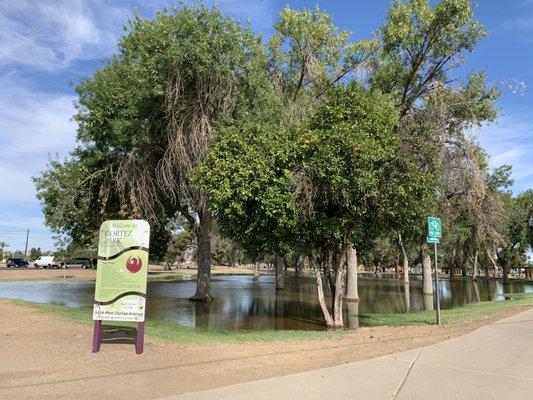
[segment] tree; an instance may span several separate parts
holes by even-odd
[[[5,248],[9,247],[9,245],[8,243],[4,241],[0,241],[0,250],[1,254],[0,259],[4,259],[4,256]]]
[[[403,118],[417,106],[417,102],[440,85],[445,85],[450,82],[449,73],[463,62],[464,52],[471,52],[479,41],[486,33],[481,23],[473,18],[473,12],[470,0],[442,0],[432,7],[428,0],[396,0],[388,10],[385,24],[379,31],[380,46],[373,64],[374,68],[371,78],[372,85],[380,88],[385,92],[397,93],[397,105]]]
[[[498,258],[503,269],[504,285],[508,288],[508,273],[510,268],[515,267],[522,267],[526,262],[525,253],[530,244],[531,234],[530,217],[533,206],[533,191],[529,190],[516,197],[512,197],[509,193],[504,194],[503,200],[505,205],[505,231],[503,245],[498,248]]]
[[[322,11],[317,7],[313,9],[293,10],[287,6],[279,13],[279,17],[274,25],[275,31],[268,43],[270,59],[269,66],[271,77],[278,91],[283,94],[285,105],[289,107],[289,116],[298,120],[305,117],[310,106],[318,104],[330,88],[343,79],[347,78],[362,64],[368,53],[370,46],[364,41],[353,43],[349,42],[350,32],[340,29],[333,24],[331,15]]]
[[[394,156],[398,144],[393,129],[397,121],[395,107],[388,96],[366,90],[355,83],[334,89],[308,122],[292,129],[271,131],[269,126],[249,127],[216,143],[205,162],[195,171],[195,180],[209,196],[222,228],[247,251],[256,254],[294,250],[310,253],[313,263],[321,305],[327,326],[343,327],[342,304],[345,274],[344,256],[350,242],[362,242],[371,238],[373,232],[379,232],[380,222],[392,219],[390,198],[384,199],[382,193],[394,193],[390,190],[382,190],[388,184],[387,165]],[[332,302],[329,308],[325,301],[322,282],[324,277],[332,297]],[[400,202],[403,198],[402,194],[394,192]],[[230,157],[229,148],[233,150]]]
[[[331,15],[322,11],[317,7],[313,9],[294,10],[286,6],[279,14],[278,20],[274,24],[275,31],[268,43],[269,53],[269,71],[271,79],[284,104],[280,125],[281,130],[306,120],[315,107],[325,100],[328,90],[343,80],[347,79],[363,61],[367,53],[360,50],[366,49],[366,42],[349,43],[349,31],[341,30],[333,24]],[[276,254],[276,289],[281,290],[284,286],[284,254]]]
[[[198,243],[198,264],[197,289],[191,300],[210,301],[211,226],[213,217],[208,208],[208,198],[189,183],[189,173],[205,156],[215,136],[224,135],[225,130],[239,121],[251,119],[265,109],[275,115],[267,72],[267,59],[259,38],[235,21],[225,16],[218,9],[197,5],[158,13],[152,21],[136,16],[127,26],[127,34],[119,41],[119,52],[90,78],[86,78],[77,88],[79,99],[77,106],[78,138],[81,144],[66,163],[56,162],[36,180],[40,198],[43,202],[48,225],[75,238],[80,235],[94,235],[96,226],[104,219],[114,217],[148,219],[154,232],[164,233],[170,239],[167,223],[181,213],[192,226]],[[57,197],[58,191],[67,194],[78,189],[81,205],[65,206],[71,197]],[[71,185],[54,188],[54,179],[62,175]],[[58,217],[64,208],[75,208],[65,221]],[[163,252],[167,245],[160,245]],[[160,234],[151,237],[158,240]]]
[[[440,185],[442,173],[441,155],[460,152],[462,143],[457,137],[460,132],[462,136],[469,125],[494,118],[493,102],[497,95],[493,88],[485,88],[484,74],[474,74],[465,86],[457,88],[450,85],[454,80],[451,74],[463,61],[465,53],[472,51],[476,45],[486,34],[481,24],[473,18],[472,7],[469,0],[443,0],[433,6],[426,0],[396,0],[388,11],[386,21],[377,36],[377,48],[370,57],[369,68],[369,85],[394,95],[401,118],[397,128],[402,137],[401,152],[405,155],[398,160],[407,160],[420,171],[420,175],[411,175],[426,181],[426,185],[416,185],[424,190],[426,200],[433,187],[432,200],[407,219],[398,224],[398,232],[402,237],[402,244],[418,241],[424,268],[424,292],[431,293],[431,263],[426,247],[423,217],[437,210],[437,200],[441,200],[444,187]]]
[[[187,249],[191,248],[194,238],[191,227],[187,223],[182,231],[177,234],[173,235],[172,239],[169,241],[167,250],[164,258],[165,264],[170,269],[173,264],[177,263],[179,267],[184,260]]]
[[[41,247],[35,248],[32,247],[30,250],[30,254],[29,256],[30,260],[35,260],[41,256],[42,254],[42,252],[40,248]]]

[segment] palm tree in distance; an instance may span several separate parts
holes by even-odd
[[[3,260],[4,256],[4,249],[7,247],[9,247],[9,244],[7,242],[1,241],[0,242],[0,260]]]

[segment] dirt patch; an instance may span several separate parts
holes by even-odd
[[[0,398],[13,399],[39,398],[86,399],[146,399],[211,388],[242,382],[272,377],[351,362],[431,344],[467,333],[480,326],[521,311],[515,310],[462,325],[397,327],[361,328],[342,338],[272,343],[220,344],[170,344],[147,337],[144,355],[136,355],[132,344],[120,338],[110,339],[115,343],[103,343],[100,354],[91,353],[92,327],[62,320],[4,300],[0,300]]]

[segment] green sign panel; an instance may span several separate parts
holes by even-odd
[[[440,238],[442,235],[442,227],[440,218],[436,217],[428,217],[428,237],[433,238]]]
[[[93,310],[93,320],[101,320],[134,321],[140,322],[144,321],[145,310],[150,230],[149,224],[143,220],[113,220],[102,223],[100,230],[95,295],[95,304]]]
[[[427,236],[427,243],[432,244],[436,243],[437,244],[441,243],[439,238]]]

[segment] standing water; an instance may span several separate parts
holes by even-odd
[[[192,302],[188,300],[195,290],[195,279],[191,276],[176,281],[148,282],[147,319],[163,320],[191,327],[228,330],[304,329],[315,330],[325,329],[320,308],[317,301],[315,280],[311,278],[300,278],[286,277],[285,291],[275,291],[274,276],[261,276],[257,281],[251,276],[215,276],[212,280],[212,291],[215,301],[208,303]],[[420,279],[404,287],[403,283],[392,279],[381,279],[359,278],[359,303],[345,303],[345,313],[347,324],[353,327],[364,324],[364,318],[360,320],[359,315],[378,313],[401,313],[419,311],[432,306],[433,298],[424,298]],[[94,282],[80,281],[17,281],[13,282],[0,282],[0,297],[75,307],[92,305],[94,292]],[[439,281],[441,308],[446,309],[459,307],[471,302],[503,300],[503,283],[499,280],[481,279],[475,282],[469,279],[444,280]],[[512,293],[533,293],[533,282],[514,282],[510,288]]]

